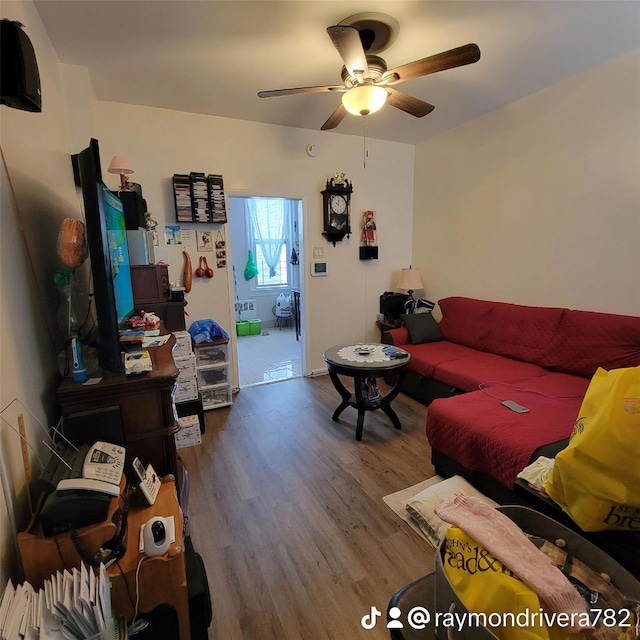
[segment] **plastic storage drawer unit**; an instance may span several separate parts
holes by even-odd
[[[228,363],[228,343],[223,344],[200,346],[196,349],[196,363],[198,367],[220,364],[224,364]]]
[[[206,410],[231,405],[232,401],[231,393],[231,389],[229,385],[222,385],[218,387],[209,387],[200,389],[200,394],[203,410]]]
[[[228,365],[216,367],[214,366],[205,368],[201,367],[197,369],[198,384],[198,388],[201,389],[204,387],[224,384],[224,385],[228,384]]]
[[[220,341],[212,344],[197,345],[194,349],[196,356],[196,370],[197,388],[200,395],[203,410],[213,409],[232,404],[231,373],[229,358],[228,343]],[[247,327],[250,323],[244,322]]]

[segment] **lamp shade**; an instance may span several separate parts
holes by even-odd
[[[385,89],[381,86],[369,85],[361,85],[353,88],[343,94],[342,99],[342,103],[349,113],[356,115],[367,115],[376,112],[384,105],[388,95]]]
[[[107,170],[110,173],[115,174],[126,175],[134,173],[134,171],[131,167],[129,163],[124,157],[120,156],[113,156],[111,161]]]
[[[412,291],[422,289],[424,289],[419,270],[410,268],[403,268],[401,275],[397,284],[397,288],[401,290]]]

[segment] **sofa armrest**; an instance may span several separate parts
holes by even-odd
[[[390,344],[395,346],[399,346],[404,345],[409,343],[410,339],[408,330],[404,327],[393,329],[383,332],[382,341],[385,344]]]
[[[558,441],[545,445],[543,445],[537,448],[530,457],[529,464],[532,464],[538,457],[543,456],[549,458],[553,458],[568,445],[570,438],[565,438]]]

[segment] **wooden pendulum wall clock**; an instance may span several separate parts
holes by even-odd
[[[325,189],[321,192],[323,197],[323,234],[335,247],[336,242],[341,241],[345,235],[349,237],[351,233],[350,224],[350,200],[353,189],[352,185],[348,180],[344,178],[344,174],[337,174],[332,178],[327,180]]]

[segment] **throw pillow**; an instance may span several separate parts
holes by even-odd
[[[409,333],[411,343],[416,344],[439,341],[443,340],[438,324],[431,313],[419,313],[417,314],[408,314],[400,316],[406,327]]]

